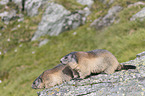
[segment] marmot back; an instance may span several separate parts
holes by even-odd
[[[99,73],[103,72],[109,74],[115,73],[113,72],[116,70],[121,70],[123,67],[123,65],[120,65],[118,61],[114,55],[110,52],[106,50],[101,49],[98,49],[94,50],[86,52],[74,52],[70,53],[62,58],[61,58],[60,62],[62,62],[64,64],[68,65],[73,69],[77,70],[79,72],[80,78],[85,78],[86,76],[91,74],[92,73]],[[132,65],[128,68],[135,69],[136,67]]]

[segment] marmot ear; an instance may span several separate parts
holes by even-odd
[[[76,62],[77,64],[78,62],[78,60],[76,55],[74,54],[73,53],[72,57]]]

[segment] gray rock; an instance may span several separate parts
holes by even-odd
[[[109,5],[114,3],[114,0],[110,0],[109,3]]]
[[[20,6],[21,6],[21,0],[12,0],[14,3]],[[33,1],[31,0],[25,0],[28,1]]]
[[[28,16],[34,16],[38,14],[38,9],[42,6],[47,5],[49,1],[53,1],[51,0],[26,0],[25,3],[25,9],[27,12]],[[21,8],[22,8],[22,1],[20,0],[11,0],[16,4]],[[0,0],[0,4],[6,4],[10,1],[8,0],[2,0],[1,2]]]
[[[88,78],[81,80],[72,80],[68,82],[66,82],[62,84],[48,89],[44,89],[43,91],[38,92],[38,96],[76,96],[84,95],[87,96],[144,96],[145,92],[145,56],[142,56],[127,62],[121,63],[124,64],[131,64],[136,66],[138,68],[134,69],[124,70],[115,72],[115,73],[109,75],[105,74],[102,74],[91,76]]]
[[[40,47],[48,43],[49,40],[47,39],[45,39],[39,43],[39,47]]]
[[[20,22],[24,21],[24,18],[20,18],[19,20],[18,18],[18,22]]]
[[[98,0],[104,4],[108,3],[107,2],[107,0]]]
[[[81,25],[82,23],[83,25],[86,19],[86,14],[84,14],[89,12],[84,11],[80,11],[72,13],[64,8],[62,5],[57,4],[53,3],[49,3],[47,8],[46,9],[45,13],[43,14],[41,22],[39,24],[38,29],[35,33],[32,39],[32,41],[37,39],[41,36],[48,35],[52,36],[56,36],[60,34],[60,33],[65,31],[67,30],[74,29]]]
[[[8,3],[10,1],[8,0],[1,0],[0,3],[0,5],[4,5]]]
[[[34,16],[38,14],[38,9],[41,5],[42,4],[42,0],[30,0],[26,1],[26,6],[25,7],[27,11],[28,16]]]
[[[117,5],[118,6],[114,6],[108,10],[108,14],[106,14],[110,16],[111,15],[117,14],[116,13],[121,11],[123,8],[122,7]]]
[[[38,29],[35,33],[33,39],[32,37],[32,41],[35,40],[41,36],[48,35],[52,36],[53,35],[58,35],[61,31],[62,29],[63,31],[63,28],[65,20],[64,18],[65,16],[70,14],[70,11],[67,10],[62,6],[58,4],[53,3],[49,3],[47,9],[46,9],[44,14],[43,14],[41,22],[39,24]]]
[[[9,12],[5,11],[2,13],[0,13],[1,20],[5,22],[6,23],[7,23],[11,20],[13,20],[20,17],[17,15],[16,14],[16,10],[10,10]]]
[[[1,13],[0,12],[0,17],[3,18],[3,17],[8,15],[8,13],[9,12],[5,11]]]
[[[82,14],[86,17],[91,14],[91,12],[89,8],[87,7],[86,7],[82,10],[77,11],[81,14]]]
[[[144,52],[137,54],[136,57],[140,57],[145,56],[145,50]]]
[[[106,5],[110,4],[109,5],[115,2],[113,1],[115,0],[108,0],[110,1],[106,0],[98,0],[104,4],[108,4]]]
[[[145,5],[145,3],[144,3],[140,1],[138,2],[137,2],[133,4],[129,4],[127,7],[129,8],[133,6],[144,5]]]
[[[17,5],[21,6],[21,0],[13,0],[11,1],[17,4]],[[10,1],[8,0],[1,0],[0,3],[2,5],[4,5],[8,3]],[[29,0],[25,0],[27,1]],[[30,1],[31,1],[32,0],[30,0]]]
[[[113,22],[114,24],[114,22],[116,18],[117,13],[121,11],[123,8],[120,6],[114,6],[108,10],[108,14],[103,17],[97,18],[99,19],[94,20],[93,24],[92,22],[90,26],[93,27],[95,27],[97,29],[102,29],[104,27],[111,25]]]
[[[73,13],[68,14],[70,15],[65,16],[64,20],[65,18],[65,20],[62,32],[67,31],[65,30],[75,29],[79,26],[83,24],[85,24],[86,18],[91,12],[90,12],[88,8],[88,11],[86,7],[84,10],[79,10]]]
[[[89,5],[87,6],[91,7],[91,5],[95,2],[92,0],[76,0],[77,2],[83,5]]]
[[[40,6],[48,5],[47,4],[48,2],[52,0],[27,0],[25,5],[27,5],[25,7],[27,11],[28,16],[34,16],[38,14],[38,8],[40,8]]]
[[[137,19],[137,18],[141,20],[145,19],[145,6],[143,9],[134,15],[133,14],[132,18],[129,19],[132,21]]]

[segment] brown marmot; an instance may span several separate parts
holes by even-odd
[[[99,73],[103,72],[109,74],[115,73],[114,72],[115,70],[128,69],[135,69],[136,67],[132,65],[121,65],[113,54],[106,50],[101,49],[97,49],[95,50],[94,50],[86,52],[72,52],[61,58],[60,62],[64,64],[68,65],[73,69],[77,71],[78,71],[79,74],[82,79],[91,74],[92,73]]]
[[[33,82],[32,87],[34,89],[49,88],[55,86],[55,85],[60,84],[64,82],[69,81],[73,78],[73,73],[74,75],[73,71],[68,65],[58,64],[58,65],[51,69],[45,71]]]

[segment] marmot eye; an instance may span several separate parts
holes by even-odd
[[[66,60],[68,57],[65,57]]]

